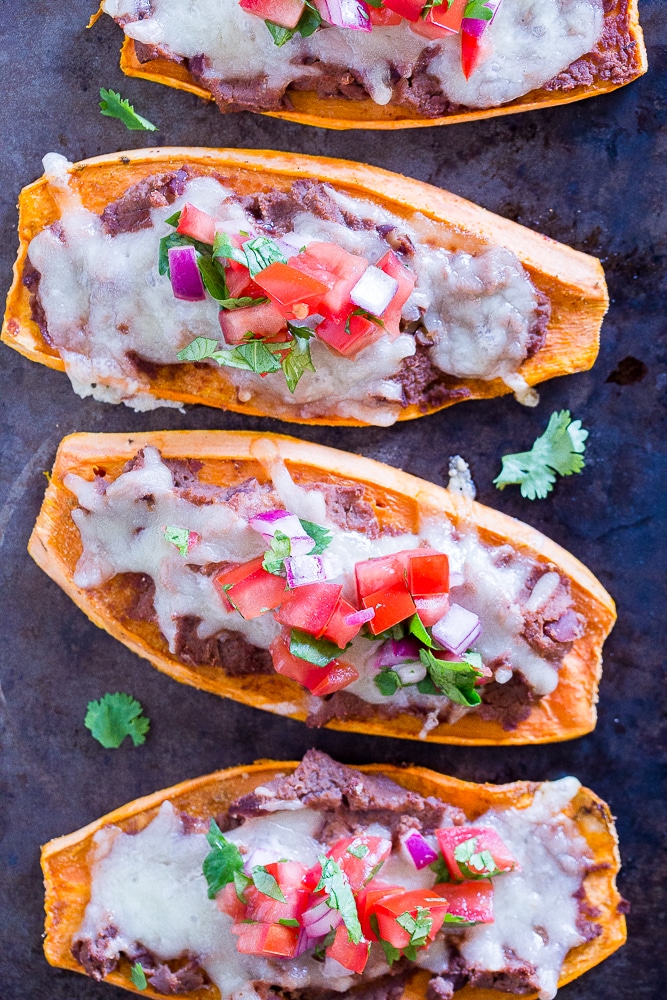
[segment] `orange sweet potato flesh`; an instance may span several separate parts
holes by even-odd
[[[638,0],[616,0],[605,12],[606,19],[621,17],[630,39],[634,44],[632,77],[621,84],[601,80],[589,85],[580,85],[568,91],[551,91],[537,89],[501,107],[449,113],[439,118],[423,117],[414,110],[394,105],[380,106],[368,98],[359,102],[339,98],[321,98],[313,91],[288,91],[294,110],[264,112],[269,116],[309,125],[340,130],[354,128],[382,130],[443,125],[511,114],[570,103],[609,92],[632,81],[647,71],[647,58],[642,29],[639,23]],[[196,82],[185,67],[160,57],[141,64],[137,57],[133,40],[127,37],[122,46],[120,64],[124,74],[146,79],[189,92],[208,100],[213,100],[211,93]]]
[[[238,193],[247,194],[261,190],[287,190],[297,178],[312,178],[329,183],[355,197],[373,201],[416,225],[415,211],[437,225],[437,243],[452,249],[478,250],[488,243],[507,247],[519,257],[537,289],[549,296],[552,312],[544,347],[522,365],[519,372],[531,386],[552,377],[590,369],[599,350],[599,332],[609,301],[600,261],[556,242],[431,185],[377,168],[347,161],[272,151],[189,148],[134,150],[75,163],[71,184],[86,208],[99,213],[134,184],[151,174],[188,165],[199,175],[214,174]],[[19,249],[0,339],[27,357],[61,371],[65,368],[57,351],[44,340],[37,324],[31,319],[30,294],[21,279],[29,243],[36,234],[59,218],[60,213],[46,178],[42,178],[22,190],[19,200]],[[251,415],[269,416],[304,423],[294,412],[273,403],[268,413],[257,396],[249,403],[241,403],[223,368],[189,364],[162,366],[151,380],[151,390],[156,397],[224,408]],[[494,397],[511,391],[501,380],[486,381],[469,379],[451,383],[469,388],[472,399]],[[306,419],[309,424],[359,425],[361,421],[331,416]],[[401,410],[400,421],[425,415],[416,404]]]
[[[127,804],[78,831],[48,842],[41,851],[45,885],[46,933],[44,948],[47,960],[52,965],[80,972],[84,971],[71,955],[72,941],[81,924],[90,897],[92,838],[100,828],[112,824],[132,834],[140,831],[153,819],[162,803],[169,799],[177,809],[202,819],[224,812],[235,798],[297,767],[296,762],[259,761],[253,765],[236,767],[186,782]],[[598,937],[571,950],[564,960],[559,987],[578,977],[618,949],[626,939],[625,918],[619,911],[620,898],[615,882],[620,865],[616,832],[608,806],[588,789],[582,787],[564,812],[574,818],[579,833],[587,840],[596,870],[586,875],[584,883],[587,901],[600,909],[599,923],[603,931]],[[490,808],[496,809],[528,807],[539,785],[528,781],[496,786],[466,782],[419,767],[400,768],[390,765],[361,766],[364,773],[382,773],[399,784],[424,796],[435,796],[462,809],[470,822]],[[425,1000],[428,973],[416,973],[404,990],[403,1000]],[[497,991],[467,987],[456,994],[457,1000],[496,1000],[513,995]],[[124,963],[105,980],[137,993],[130,980],[128,963]],[[214,1000],[220,995],[216,987],[210,987],[185,994],[189,1000]],[[149,987],[141,995],[157,998],[161,996]]]
[[[300,684],[278,674],[228,677],[217,667],[189,667],[172,655],[156,625],[127,618],[132,596],[121,574],[97,590],[84,590],[76,586],[72,576],[81,551],[80,535],[69,514],[78,502],[62,481],[69,471],[92,480],[96,466],[114,478],[143,445],[154,445],[166,458],[196,458],[205,464],[199,474],[204,481],[228,486],[253,476],[267,482],[266,464],[279,455],[297,482],[364,484],[365,498],[373,505],[381,525],[416,533],[422,516],[448,516],[457,526],[475,525],[483,542],[509,545],[539,562],[553,563],[571,582],[573,608],[587,619],[585,632],[564,659],[556,691],[533,704],[530,715],[513,730],[505,732],[499,723],[470,714],[453,724],[441,724],[426,734],[427,742],[467,745],[546,743],[570,739],[591,731],[595,725],[602,645],[615,620],[614,602],[597,579],[572,555],[534,529],[499,512],[373,460],[285,436],[229,431],[171,431],[131,434],[74,434],[64,439],[59,448],[49,486],[29,544],[29,552],[46,573],[60,585],[91,620],[157,667],[177,680],[251,706],[302,720],[309,714],[312,698]],[[407,713],[388,720],[376,717],[330,721],[332,729],[418,739],[423,722]]]

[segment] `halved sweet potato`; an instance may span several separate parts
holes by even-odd
[[[253,765],[236,767],[186,782],[124,805],[80,830],[47,843],[41,851],[45,885],[46,933],[44,951],[51,965],[76,971],[83,971],[71,954],[72,941],[81,924],[90,895],[91,879],[90,860],[93,834],[111,823],[130,833],[137,833],[153,819],[162,803],[168,799],[178,809],[200,819],[222,813],[235,798],[271,781],[277,774],[294,771],[297,762],[259,761]],[[592,792],[582,787],[565,811],[575,820],[577,829],[589,845],[595,868],[584,880],[587,901],[599,909],[600,936],[571,950],[566,957],[558,986],[577,978],[618,949],[626,940],[625,919],[618,907],[621,902],[615,882],[620,866],[617,837],[609,807]],[[420,767],[400,768],[385,764],[359,767],[364,773],[380,773],[423,796],[435,796],[462,809],[471,821],[490,808],[527,807],[540,784],[527,781],[495,786],[466,782]],[[417,973],[404,989],[403,1000],[424,1000],[429,974]],[[511,994],[467,987],[456,994],[457,1000],[498,1000]],[[107,981],[138,993],[129,977],[129,965],[125,963],[107,977]],[[192,1000],[209,1000],[220,995],[214,986],[186,994]],[[161,996],[149,987],[141,995],[157,998]]]
[[[331,184],[353,196],[377,202],[399,217],[410,218],[416,211],[443,226],[443,244],[474,250],[487,243],[506,247],[518,256],[537,289],[550,298],[552,314],[543,348],[521,366],[520,373],[531,386],[555,376],[588,370],[597,358],[600,327],[609,303],[602,267],[596,259],[558,243],[433,186],[374,167],[341,160],[270,151],[176,148],[140,150],[98,157],[74,164],[71,185],[87,209],[100,213],[131,186],[152,174],[188,165],[199,175],[213,174],[241,195],[264,190],[287,190],[296,178],[313,178]],[[60,217],[48,180],[43,177],[22,190],[19,200],[20,245],[0,339],[27,357],[61,371],[65,367],[55,348],[44,340],[37,323],[31,318],[30,293],[21,281],[29,243],[34,236]],[[158,398],[211,405],[252,415],[269,416],[300,422],[293,412],[273,408],[268,415],[260,402],[241,403],[224,369],[192,364],[162,365],[151,379],[151,390]],[[466,387],[472,399],[491,398],[511,391],[502,380],[451,380],[451,388]],[[360,425],[361,421],[333,416],[307,419],[310,424]],[[398,420],[417,418],[428,411],[414,404],[402,410]]]
[[[623,52],[631,67],[628,77],[621,84],[600,78],[589,84],[581,84],[569,90],[555,90],[537,89],[501,107],[478,110],[451,112],[439,118],[424,117],[413,110],[395,105],[380,106],[368,98],[360,101],[337,98],[321,98],[313,91],[289,90],[293,110],[264,112],[269,116],[305,124],[339,130],[357,128],[380,130],[443,125],[510,114],[565,104],[613,91],[644,74],[647,69],[647,58],[642,29],[639,23],[638,0],[613,0],[611,4],[605,3],[605,19],[611,35],[616,34],[613,45]],[[211,93],[195,81],[184,65],[161,58],[141,62],[137,56],[134,40],[126,38],[122,46],[120,64],[125,75],[143,78],[189,92],[208,100],[213,100]],[[613,23],[618,23],[618,32],[614,33]]]
[[[125,613],[131,600],[119,575],[97,590],[82,590],[72,581],[82,542],[69,513],[78,503],[62,482],[70,471],[92,480],[94,467],[102,467],[113,479],[142,446],[153,445],[167,458],[194,458],[204,463],[200,478],[219,485],[233,485],[253,476],[264,482],[268,477],[260,459],[280,455],[296,482],[362,484],[380,522],[406,532],[418,531],[421,516],[446,514],[456,524],[475,523],[481,540],[494,544],[508,543],[537,561],[553,563],[571,582],[573,608],[586,618],[586,630],[564,659],[555,692],[533,704],[529,717],[512,731],[505,731],[498,722],[483,720],[473,713],[452,724],[441,724],[427,734],[427,741],[470,745],[544,743],[574,738],[594,729],[602,645],[615,620],[614,602],[596,578],[576,558],[537,531],[501,513],[373,460],[284,436],[222,431],[170,431],[133,434],[74,434],[64,439],[58,450],[51,480],[29,545],[29,553],[91,619],[159,669],[182,682],[249,705],[304,721],[309,713],[309,694],[301,685],[278,674],[228,677],[217,667],[189,667],[170,653],[157,625],[130,619]],[[334,729],[418,739],[423,722],[405,713],[388,721],[378,717],[328,723]]]

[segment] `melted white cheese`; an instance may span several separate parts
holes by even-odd
[[[68,185],[67,160],[51,153],[44,161],[61,209],[60,227],[43,231],[30,242],[29,257],[41,275],[39,291],[50,338],[61,355],[76,393],[108,402],[124,402],[140,411],[162,403],[151,397],[150,381],[128,360],[128,351],[156,364],[177,364],[177,353],[198,336],[222,341],[216,301],[186,302],[175,298],[168,277],[158,273],[158,241],[171,230],[163,221],[189,201],[222,221],[241,219],[252,230],[252,221],[224,187],[213,178],[195,178],[172,205],[151,210],[151,227],[111,237],[104,232],[99,216],[83,208]],[[359,217],[396,225],[411,238],[418,251],[409,263],[417,276],[416,286],[402,312],[406,321],[422,319],[432,341],[431,359],[436,367],[456,377],[502,378],[509,382],[526,356],[528,338],[535,321],[537,305],[535,289],[517,257],[501,247],[490,246],[472,254],[419,240],[426,221],[415,215],[413,227],[370,202],[329,190],[341,207]],[[402,386],[395,378],[404,359],[416,353],[414,335],[402,334],[392,341],[386,335],[352,358],[345,358],[315,338],[311,348],[316,372],[307,371],[292,394],[281,371],[264,379],[257,374],[225,367],[223,377],[232,382],[242,403],[258,399],[266,412],[293,413],[304,419],[334,415],[386,426],[395,422],[402,408]],[[388,247],[375,229],[357,231],[302,211],[294,219],[294,230],[305,236],[335,243],[376,263]]]
[[[441,92],[450,102],[473,108],[499,106],[538,88],[594,48],[603,33],[603,0],[505,0],[491,26],[485,31],[484,42],[490,54],[466,81],[460,66],[460,34],[433,41],[409,31],[407,22],[366,32],[328,26],[304,40],[297,36],[282,47],[276,47],[261,19],[242,10],[237,0],[152,0],[150,14],[124,25],[125,34],[140,42],[158,46],[183,58],[205,55],[204,81],[265,78],[271,87],[280,87],[308,76],[316,87],[318,70],[303,62],[317,60],[326,65],[351,69],[359,75],[375,103],[386,106],[393,98],[392,70],[398,69],[403,78],[410,77],[420,56],[427,50],[433,53],[427,71],[439,81]],[[104,0],[102,8],[114,18],[137,18],[139,0]]]
[[[188,567],[224,561],[242,563],[263,553],[266,544],[244,519],[222,501],[198,507],[174,493],[172,475],[155,448],[146,447],[143,466],[122,474],[101,494],[91,482],[71,473],[64,480],[81,505],[71,513],[81,535],[83,549],[73,579],[80,588],[97,588],[120,572],[147,573],[155,582],[154,602],[158,625],[174,652],[178,617],[188,615],[200,617],[199,634],[203,639],[225,629],[240,633],[253,645],[267,650],[281,628],[270,613],[246,621],[237,611],[226,612],[210,578]],[[555,689],[559,675],[553,665],[537,656],[520,636],[523,622],[517,598],[534,565],[530,560],[516,558],[501,566],[493,558],[513,551],[509,547],[495,550],[482,545],[473,527],[454,535],[451,522],[444,517],[426,521],[418,534],[383,535],[373,540],[361,532],[343,530],[326,520],[324,498],[318,490],[306,491],[294,483],[284,465],[266,453],[274,486],[286,507],[301,516],[328,525],[333,537],[324,554],[330,580],[343,584],[345,596],[352,602],[355,597],[354,563],[418,546],[424,542],[449,555],[451,567],[463,573],[465,583],[452,591],[454,601],[478,614],[484,630],[475,645],[487,663],[497,656],[506,657],[513,670],[520,671],[539,696]],[[378,643],[358,635],[343,658],[356,666],[361,677],[346,689],[373,704],[388,703],[373,681]],[[400,689],[390,701],[397,707],[415,705],[435,709],[447,703],[443,696],[422,696],[414,687]],[[197,532],[199,539],[185,557],[164,536],[166,526]]]
[[[223,1000],[257,1000],[252,982],[262,982],[289,989],[322,986],[344,993],[356,980],[337,965],[316,963],[309,953],[296,960],[274,961],[238,954],[230,929],[232,921],[208,897],[201,864],[209,849],[204,834],[183,832],[181,821],[169,802],[164,803],[155,819],[139,833],[131,836],[111,826],[95,834],[91,896],[77,937],[93,939],[111,924],[119,931],[110,944],[112,956],[132,952],[139,942],[162,961],[179,958],[186,951],[195,956],[221,992]],[[506,949],[536,966],[543,1000],[553,998],[565,954],[582,940],[576,928],[578,905],[574,897],[585,871],[587,845],[562,811],[581,786],[573,777],[542,785],[528,809],[490,810],[474,823],[495,828],[522,866],[521,870],[495,878],[495,923],[454,931],[456,943],[470,965],[494,971],[504,967]],[[313,865],[325,846],[315,839],[322,822],[322,814],[304,807],[250,820],[224,836],[238,845],[251,866],[283,858]],[[430,887],[435,879],[429,868],[419,872],[396,850],[384,865],[380,878],[409,888]],[[441,938],[418,958],[419,965],[435,973],[446,971],[446,955]],[[378,976],[387,971],[378,949],[373,948],[367,976]],[[367,832],[385,837],[388,831],[375,824]]]

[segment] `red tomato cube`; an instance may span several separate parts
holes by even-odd
[[[431,627],[444,616],[449,608],[449,594],[442,594],[423,598],[415,598],[415,606],[422,622],[427,627]]]
[[[391,885],[372,879],[360,891],[357,896],[358,914],[364,935],[368,940],[375,941],[377,938],[370,924],[370,918],[375,912],[376,904],[386,896],[402,894],[405,890],[399,886]]]
[[[295,28],[301,18],[305,5],[304,0],[240,0],[240,6],[248,12],[286,28],[291,29]]]
[[[470,77],[477,67],[481,60],[483,52],[483,48],[481,38],[474,35],[464,29],[461,32],[461,62],[462,70],[467,80]]]
[[[262,568],[263,556],[237,567],[220,571],[214,578],[214,584],[224,603],[236,609],[246,620],[258,617],[266,611],[278,607],[284,599],[287,592],[284,578],[269,573]]]
[[[391,586],[405,583],[405,567],[401,557],[403,553],[395,554],[357,562],[355,566],[355,575],[358,597],[360,601],[366,596]]]
[[[380,8],[370,7],[368,10],[371,22],[375,26],[394,26],[400,24],[402,20],[400,15],[384,7]]]
[[[384,0],[384,5],[388,8],[407,20],[415,23],[420,17],[424,4],[422,0]]]
[[[425,597],[444,594],[449,592],[449,563],[447,555],[440,553],[433,553],[421,554],[418,549],[408,562],[408,588],[414,597]]]
[[[286,326],[285,318],[271,302],[265,302],[258,305],[229,310],[219,310],[219,321],[222,333],[226,343],[236,345],[249,341],[248,333],[265,337],[269,337],[284,331],[285,340],[290,339]]]
[[[456,847],[468,841],[475,840],[474,853],[488,852],[495,866],[500,872],[507,872],[520,868],[519,864],[499,836],[492,828],[451,827],[436,830],[438,842],[452,879],[457,880],[465,880],[479,878],[487,878],[495,872],[486,868],[461,867],[462,863],[458,862],[455,857]]]
[[[280,313],[287,318],[295,318],[294,306],[298,304],[306,304],[310,311],[315,311],[327,290],[327,284],[288,264],[274,262],[256,275],[254,279],[257,285],[264,290]]]
[[[236,921],[242,921],[246,915],[246,905],[238,897],[234,883],[232,882],[226,884],[216,897],[216,904],[219,910],[229,915]]]
[[[418,889],[389,895],[377,901],[375,906],[380,936],[397,948],[405,948],[410,942],[410,936],[395,919],[405,913],[409,913],[414,916],[419,908],[428,910],[432,923],[428,936],[432,941],[443,923],[448,907],[447,900],[434,890]]]
[[[236,269],[227,265],[225,274],[230,298],[237,298],[245,296],[256,298],[264,297],[264,291],[254,281],[250,276],[248,269],[240,266]]]
[[[324,668],[319,668],[320,680],[310,686],[311,693],[319,697],[324,697],[346,687],[359,678],[359,673],[353,665],[346,662],[334,659]]]
[[[377,262],[377,267],[398,281],[398,288],[393,298],[387,307],[382,317],[387,334],[393,338],[399,335],[402,309],[413,290],[416,282],[416,275],[400,261],[399,257],[392,251],[389,251]]]
[[[293,656],[289,649],[289,638],[283,635],[279,635],[270,646],[270,651],[273,661],[273,665],[276,672],[298,682],[309,690],[322,681],[322,669],[300,658]]]
[[[342,591],[342,585],[330,583],[314,583],[304,585],[289,591],[287,598],[276,615],[276,620],[280,623],[304,631],[317,638],[322,637],[337,607]]]
[[[452,0],[451,5],[448,7],[446,3],[431,8],[427,18],[434,24],[446,29],[450,33],[459,33],[465,10],[468,0]]]
[[[217,224],[216,220],[190,203],[186,203],[182,210],[176,232],[183,235],[188,236],[201,242],[212,245],[215,238]]]
[[[291,264],[329,284],[329,289],[321,301],[319,309],[325,316],[337,321],[343,321],[351,310],[350,292],[368,266],[368,262],[365,258],[349,252],[336,244],[316,241],[309,244],[305,252],[292,259]]]
[[[296,954],[299,933],[299,929],[285,926],[275,923],[253,923],[249,924],[236,924],[232,926],[232,932],[237,935],[237,950],[243,954],[249,954],[273,956],[288,958],[292,957]]]
[[[351,316],[349,320],[349,333],[346,327],[346,321],[341,321],[325,318],[316,328],[316,336],[326,343],[340,354],[351,357],[372,344],[386,333],[381,326],[361,316]]]
[[[391,852],[391,841],[379,836],[363,835],[363,836],[343,838],[335,843],[328,852],[328,856],[334,859],[339,865],[346,875],[353,891],[358,891],[370,880],[374,872],[389,856]],[[361,853],[365,848],[366,852],[361,858],[348,850],[351,848]]]
[[[363,938],[359,943],[351,943],[348,932],[344,924],[340,924],[337,929],[334,940],[326,950],[325,954],[336,961],[345,968],[360,975],[364,970],[368,960],[370,949],[370,941]]]
[[[360,630],[361,626],[359,625],[350,626],[345,623],[344,618],[357,610],[340,596],[333,614],[322,634],[322,637],[336,643],[341,649],[345,648],[349,642],[353,640]]]
[[[415,603],[404,582],[400,582],[362,598],[362,605],[367,608],[374,607],[376,616],[368,623],[372,632],[376,635],[398,624],[413,615],[416,610]]]
[[[438,884],[435,888],[446,900],[448,905],[447,912],[450,916],[461,918],[461,922],[466,924],[489,923],[494,923],[493,900],[493,886],[491,881],[486,879],[477,881]]]

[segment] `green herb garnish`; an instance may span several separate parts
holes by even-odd
[[[284,559],[291,555],[291,541],[289,537],[277,529],[275,534],[272,538],[270,544],[270,548],[266,551],[262,565],[265,570],[271,574],[281,576],[284,571]]]
[[[129,130],[157,131],[157,127],[145,118],[137,113],[127,99],[121,98],[120,94],[110,89],[100,88],[99,94],[101,99],[99,105],[102,115],[120,120]]]
[[[88,703],[84,724],[98,742],[105,748],[118,748],[126,737],[130,736],[134,746],[142,745],[150,728],[150,720],[142,714],[143,709],[140,703],[127,693],[106,693],[99,701],[92,701]]]
[[[401,686],[401,682],[398,674],[392,670],[383,670],[374,677],[374,683],[382,695],[388,697],[393,696]]]
[[[430,677],[435,686],[453,702],[469,707],[475,706],[481,703],[481,697],[475,689],[475,682],[480,673],[473,665],[465,661],[460,662],[439,660],[435,657],[429,649],[420,649],[420,660],[427,668]]]
[[[315,555],[321,555],[331,542],[333,536],[330,530],[314,523],[300,518],[300,523],[306,534],[314,540],[314,548],[307,554]]]
[[[537,438],[530,451],[503,456],[501,472],[493,483],[501,490],[512,483],[520,485],[522,496],[532,500],[545,498],[553,488],[557,474],[567,476],[581,472],[585,464],[583,456],[588,431],[582,428],[580,420],[572,421],[569,410],[552,413],[545,433]]]
[[[276,901],[284,903],[287,901],[275,877],[266,870],[265,866],[256,866],[252,868],[251,877],[256,889],[261,893]]]
[[[361,941],[363,935],[358,916],[356,902],[351,888],[340,866],[333,859],[321,854],[318,859],[322,867],[322,874],[314,892],[324,890],[328,896],[328,905],[340,912],[347,930],[350,942],[357,944]]]
[[[290,651],[292,655],[302,659],[318,667],[325,667],[344,651],[336,644],[325,639],[317,639],[305,632],[293,628],[290,635]]]
[[[147,989],[148,984],[143,967],[139,962],[137,962],[131,966],[130,973],[130,979],[134,986],[141,990]]]
[[[211,850],[203,860],[203,871],[208,887],[208,897],[213,899],[227,883],[235,882],[235,874],[243,875],[243,859],[237,846],[226,840],[215,820],[211,818],[209,830],[206,836]]]
[[[164,530],[164,537],[166,541],[174,544],[179,551],[181,555],[185,557],[188,553],[190,532],[187,528],[182,528],[171,526],[167,526]]]

